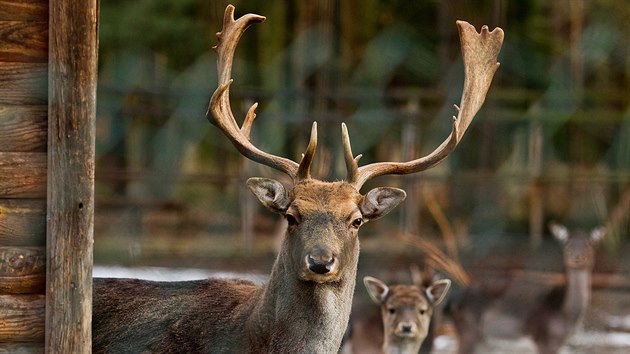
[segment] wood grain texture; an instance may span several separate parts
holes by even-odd
[[[19,294],[36,294],[45,295],[45,271],[41,274],[15,277],[0,277],[0,295]]]
[[[0,61],[11,62],[33,62],[46,63],[48,56],[48,22],[39,21],[33,22],[11,21],[0,21],[0,57]]]
[[[98,0],[72,1],[71,0],[50,1],[49,91],[48,182],[47,231],[46,325],[46,351],[52,353],[91,353],[92,285],[94,196],[95,132],[98,26]]]
[[[17,277],[37,275],[41,275],[45,273],[46,257],[44,247],[0,247],[0,277]]]
[[[41,295],[0,295],[0,327],[0,342],[40,342],[44,340],[45,308],[45,296]]]
[[[47,156],[45,153],[16,153],[0,152],[0,198],[46,198]]]
[[[0,105],[45,105],[48,103],[47,80],[47,66],[43,63],[20,63],[0,62]]]
[[[0,199],[0,246],[45,246],[46,238],[46,199]]]
[[[46,260],[45,247],[0,247],[0,294],[45,294],[45,271]]]
[[[49,0],[0,0],[0,20],[9,20],[32,21],[48,21],[48,4]]]
[[[0,106],[0,152],[46,152],[47,146],[47,125],[48,109],[46,105],[38,106]]]

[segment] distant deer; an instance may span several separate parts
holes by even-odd
[[[570,337],[583,318],[591,299],[591,279],[595,253],[595,247],[605,235],[605,228],[594,228],[590,233],[579,231],[570,233],[565,227],[555,223],[550,223],[550,231],[562,246],[566,280],[566,285],[556,287],[533,299],[528,298],[527,290],[536,286],[529,284],[524,284],[517,289],[523,290],[523,295],[509,300],[510,306],[499,307],[498,294],[486,294],[479,288],[466,291],[458,304],[453,307],[452,314],[459,338],[459,354],[473,353],[477,344],[485,337],[517,338],[521,336],[531,337],[540,354],[550,354],[557,353]]]
[[[421,346],[429,331],[429,327],[434,307],[441,303],[447,294],[451,284],[451,280],[445,279],[437,280],[427,287],[421,284],[403,285],[405,284],[388,285],[376,278],[366,276],[363,280],[366,288],[372,300],[380,306],[383,329],[383,335],[382,352],[388,354],[415,354],[419,352]]]
[[[124,279],[95,279],[93,309],[93,348],[95,353],[150,352],[180,352],[255,353],[278,352],[305,353],[333,353],[338,350],[348,321],[355,284],[359,249],[358,230],[364,222],[384,216],[406,197],[401,189],[384,187],[372,189],[364,195],[359,192],[364,183],[374,177],[391,174],[410,174],[431,168],[449,155],[454,149],[482,104],[498,64],[496,60],[503,40],[503,31],[498,28],[490,33],[485,25],[479,34],[469,23],[458,21],[466,74],[462,100],[449,137],[430,155],[408,162],[381,162],[358,167],[359,156],[353,157],[346,125],[342,125],[343,146],[348,175],[345,181],[325,182],[310,178],[310,167],[317,145],[317,129],[313,122],[309,143],[300,163],[262,151],[249,140],[256,104],[249,109],[242,127],[238,126],[230,107],[229,92],[233,56],[238,40],[249,25],[266,20],[261,16],[249,13],[234,21],[234,7],[230,5],[225,12],[222,31],[218,33],[218,86],[210,101],[208,119],[223,132],[240,152],[249,159],[280,171],[291,177],[293,184],[289,189],[276,180],[264,178],[249,178],[247,186],[265,207],[284,216],[288,222],[288,228],[267,284],[259,286],[247,281],[214,279],[172,283]]]

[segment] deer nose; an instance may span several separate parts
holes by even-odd
[[[306,263],[309,270],[317,274],[323,275],[333,271],[336,264],[336,260],[335,257],[327,255],[312,255],[310,254],[306,256]]]
[[[402,332],[405,333],[411,333],[412,329],[412,326],[409,324],[404,324],[406,325],[402,325]]]

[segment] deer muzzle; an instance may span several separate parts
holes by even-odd
[[[396,328],[395,333],[398,337],[414,337],[416,336],[418,331],[417,329],[417,325],[415,324],[416,323],[404,321],[406,322],[399,322]]]
[[[305,257],[305,262],[308,270],[316,274],[321,275],[325,275],[329,273],[334,273],[337,267],[338,262],[334,256],[325,254],[321,254],[317,255],[310,254]]]

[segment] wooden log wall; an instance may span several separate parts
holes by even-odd
[[[43,352],[45,332],[46,239],[48,100],[47,96],[48,66],[48,0],[0,0],[0,352]]]
[[[96,100],[97,36],[98,0],[0,0],[0,352],[49,353],[89,353],[91,349],[91,320],[95,111]]]

